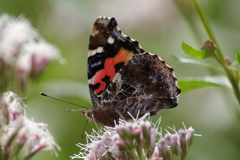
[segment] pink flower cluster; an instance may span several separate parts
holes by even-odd
[[[161,119],[158,120],[156,124],[153,124],[145,118],[150,116],[147,114],[139,119],[134,119],[132,122],[120,121],[120,124],[115,126],[115,128],[105,127],[98,132],[94,130],[92,135],[87,134],[87,138],[90,143],[84,144],[77,144],[80,148],[80,153],[70,157],[73,159],[78,158],[82,158],[88,160],[101,160],[105,159],[114,160],[112,159],[121,160],[125,159],[129,160],[133,160],[137,159],[142,160],[171,160],[175,156],[180,160],[185,159],[189,148],[193,141],[194,133],[194,129],[191,127],[187,129],[181,129],[177,131],[174,129],[169,128],[175,132],[172,134],[169,132],[167,132],[164,137],[161,132],[158,131]]]
[[[13,84],[16,86],[10,86],[11,89],[24,91],[28,87],[27,84],[31,84],[32,81],[41,75],[46,66],[52,61],[56,59],[61,60],[60,52],[57,48],[52,45],[48,43],[38,34],[37,30],[32,27],[30,22],[22,16],[20,16],[17,18],[9,16],[9,15],[4,14],[0,16],[0,80],[0,91],[5,91],[10,89],[6,87]],[[10,82],[13,81],[14,83]]]
[[[22,101],[22,99],[18,97],[15,93],[11,92],[7,92],[2,96],[0,103],[0,146],[1,150],[0,155],[0,159],[10,160],[15,159],[20,155],[24,156],[23,159],[29,159],[37,153],[42,150],[52,150],[56,153],[55,148],[60,149],[47,129],[47,125],[43,123],[37,123],[32,120],[27,118],[25,114],[25,105]]]

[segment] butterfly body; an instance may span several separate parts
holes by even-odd
[[[102,18],[97,19],[93,26],[90,38],[88,58],[88,77],[91,99],[93,104],[93,108],[86,110],[83,114],[88,120],[93,121],[106,126],[115,126],[120,118],[127,120],[142,116],[146,113],[150,113],[150,115],[156,115],[159,110],[176,107],[178,103],[178,96],[181,90],[176,83],[176,79],[174,75],[174,70],[163,61],[159,56],[145,52],[141,47],[138,42],[123,34],[118,27],[115,18]]]

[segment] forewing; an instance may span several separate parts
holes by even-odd
[[[98,18],[94,24],[92,30],[90,37],[88,59],[88,79],[91,98],[94,106],[96,108],[100,106],[103,100],[103,96],[107,87],[112,81],[115,77],[120,69],[129,61],[134,54],[139,53],[143,53],[144,51],[139,45],[137,41],[133,40],[128,37],[123,35],[119,29],[118,29],[116,20],[113,18]]]

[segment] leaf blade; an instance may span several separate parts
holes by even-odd
[[[184,93],[197,89],[209,87],[224,87],[231,88],[231,85],[227,78],[224,76],[207,76],[205,77],[195,77],[181,78],[178,80],[178,84],[182,91],[182,93]]]
[[[186,63],[191,64],[198,65],[214,69],[223,71],[223,67],[215,65],[210,65],[206,63],[205,63],[202,61],[201,61],[194,59],[186,58],[178,56],[173,55],[174,58],[178,61],[182,63]]]
[[[198,50],[194,48],[187,44],[183,41],[182,44],[182,49],[185,53],[194,58],[199,59],[203,59],[207,58],[211,56],[208,51],[204,51]]]
[[[240,64],[240,48],[239,48],[236,54],[236,58],[238,63]]]

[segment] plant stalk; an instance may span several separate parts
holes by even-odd
[[[221,65],[223,66],[229,80],[232,86],[233,91],[235,96],[238,101],[239,105],[240,103],[240,90],[239,92],[237,73],[236,75],[229,69],[229,65],[227,63],[224,58],[224,56],[220,48],[220,46],[217,41],[211,28],[206,18],[201,9],[197,0],[192,0],[195,8],[203,24],[210,39],[214,41],[212,42],[217,45],[216,51],[216,55],[218,59],[219,60]]]

